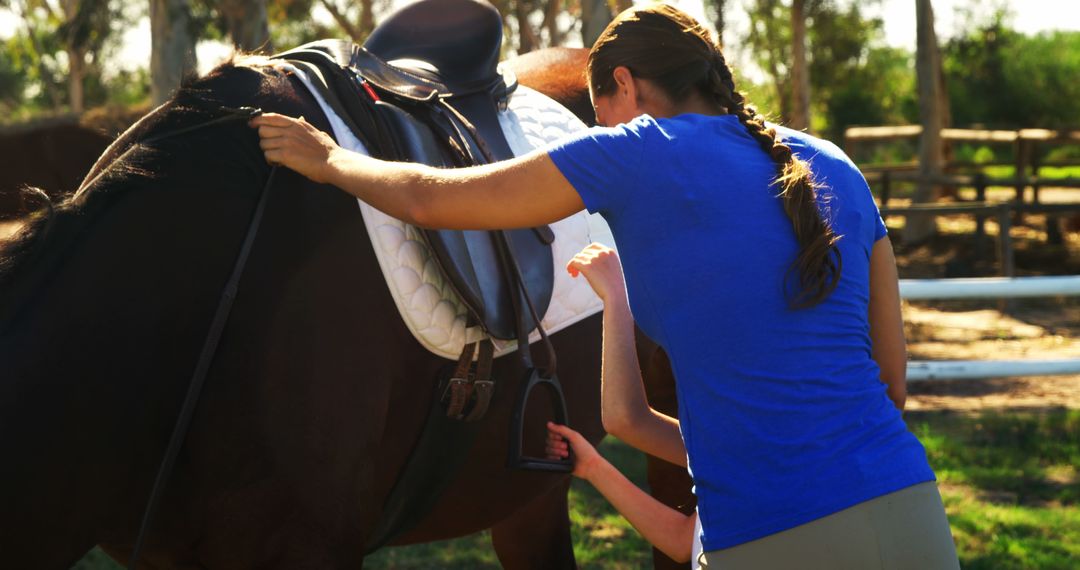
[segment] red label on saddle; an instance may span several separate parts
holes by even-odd
[[[361,85],[369,96],[376,102],[380,101],[380,99],[374,90],[369,83],[365,80],[361,79],[360,82]]]

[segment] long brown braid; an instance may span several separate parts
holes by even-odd
[[[587,72],[594,95],[611,95],[616,89],[613,73],[617,66],[626,66],[635,77],[651,81],[675,104],[685,102],[695,91],[716,103],[723,111],[736,116],[747,131],[777,165],[777,177],[773,184],[780,186],[779,198],[792,225],[800,251],[789,267],[784,283],[789,305],[796,309],[817,305],[830,295],[839,282],[842,263],[837,243],[840,238],[824,218],[818,205],[817,190],[809,164],[795,156],[790,147],[777,139],[776,132],[735,87],[732,71],[708,31],[688,15],[666,4],[652,4],[623,11],[606,29],[591,50]],[[794,293],[787,286],[793,276],[797,278],[798,288]]]

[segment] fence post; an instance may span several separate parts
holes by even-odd
[[[883,207],[887,205],[891,192],[891,173],[888,169],[881,172],[881,203]]]
[[[975,233],[977,255],[980,260],[985,258],[986,250],[986,235],[985,226],[986,216],[976,212],[975,219],[976,226]],[[982,203],[986,201],[987,178],[984,172],[977,172],[973,178],[973,183],[975,187],[976,197],[976,201]]]
[[[1031,203],[1036,204],[1040,203],[1040,198],[1039,194],[1040,190],[1039,176],[1040,162],[1039,152],[1032,141],[1029,153],[1033,194]]]
[[[1011,205],[1007,203],[1003,203],[998,206],[997,215],[999,226],[999,258],[1001,265],[1001,274],[1005,277],[1015,277],[1015,271],[1014,250],[1011,235],[1011,219],[1010,214],[1012,209]]]

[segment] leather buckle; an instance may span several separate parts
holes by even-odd
[[[461,386],[469,384],[470,380],[467,378],[454,377],[449,379],[440,400],[444,402],[450,397],[450,395],[455,388],[455,386]]]

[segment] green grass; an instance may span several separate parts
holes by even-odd
[[[651,567],[651,549],[647,542],[623,519],[591,485],[575,478],[570,489],[571,521],[575,556],[580,567],[587,569],[625,570]],[[401,570],[410,569],[495,569],[500,568],[491,546],[488,532],[482,532],[460,539],[422,545],[386,548],[365,560],[364,568]],[[637,451],[612,438],[606,438],[599,447],[601,453],[621,469],[633,482],[645,487],[645,458]]]
[[[1045,179],[1062,178],[1080,178],[1080,166],[1074,166],[1054,167],[1046,166],[1039,169],[1039,173],[1040,177]],[[982,167],[982,171],[990,178],[1011,178],[1015,176],[1015,167],[1004,165]]]
[[[1080,555],[1080,411],[1050,410],[1042,412],[984,414],[972,417],[946,413],[911,414],[909,423],[924,445],[937,474],[963,569],[1074,569]]]
[[[908,413],[908,423],[926,447],[930,461],[936,471],[963,569],[976,570],[1038,569],[1042,570],[1075,569],[1080,558],[1080,410],[1052,410],[1037,412],[988,413],[974,416],[946,412]],[[575,479],[570,496],[575,555],[582,569],[651,569],[651,552],[646,542],[587,484]],[[384,549],[364,562],[367,569],[499,569],[487,532],[462,538],[422,545]],[[638,484],[644,486],[645,467],[642,455],[610,437],[600,445],[601,452]],[[119,568],[94,551],[78,566],[79,570],[115,570]]]

